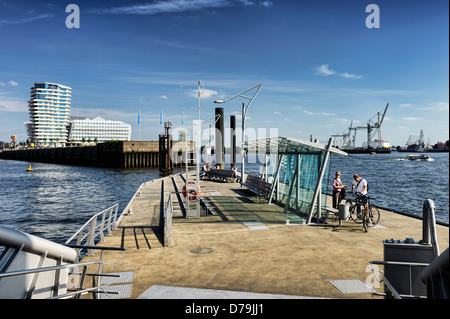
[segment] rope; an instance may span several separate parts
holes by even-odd
[[[102,264],[106,266],[110,266],[115,264],[122,258],[126,251],[124,250],[120,256],[119,256],[117,260],[113,262],[108,264],[109,263],[102,262]]]

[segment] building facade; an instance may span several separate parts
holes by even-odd
[[[131,140],[131,127],[129,124],[119,121],[106,120],[100,117],[97,117],[93,119],[76,117],[70,119],[68,143],[75,144],[82,144],[98,142],[115,141],[127,141]]]
[[[33,88],[31,88],[30,99],[28,102],[28,106],[30,118],[30,122],[25,123],[30,142],[43,146],[59,146],[63,145],[67,142],[69,118],[71,98],[71,88],[60,84],[45,82],[36,82]]]

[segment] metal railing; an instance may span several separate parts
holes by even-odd
[[[172,220],[173,212],[172,193],[169,193],[169,195],[168,200],[166,205],[162,204],[164,205],[164,246],[168,246],[169,247],[173,246],[171,235]]]
[[[412,242],[409,242],[408,255],[409,261],[390,260],[380,261],[371,261],[372,264],[385,266],[385,271],[384,278],[379,281],[384,283],[385,289],[385,293],[376,295],[383,295],[389,298],[401,299],[406,298],[448,298],[449,294],[448,283],[449,274],[448,249],[442,253],[443,257],[439,255],[439,247],[437,239],[434,202],[429,198],[424,203],[422,208],[423,214],[422,239],[415,248]],[[399,241],[397,247],[404,251],[403,247],[407,242],[403,243]],[[400,254],[394,256],[390,249],[390,258],[402,258]],[[424,268],[419,273],[416,269],[413,275],[413,268]],[[393,271],[397,267],[403,268],[403,270]],[[389,276],[387,276],[386,267],[389,267]],[[385,260],[387,250],[385,245]]]
[[[389,291],[394,299],[413,298],[424,298],[425,296],[413,295],[412,268],[415,267],[420,267],[424,268],[430,265],[427,263],[408,262],[386,261],[371,261],[370,264],[374,265],[393,266],[408,267],[409,287],[409,294],[400,294],[386,277],[384,277],[380,280],[385,284],[386,291]],[[376,293],[373,295],[379,295],[386,296],[386,293]]]
[[[112,236],[112,230],[117,230],[117,215],[119,203],[112,206],[98,213],[93,216],[77,231],[64,243],[70,246],[70,243],[76,239],[76,244],[73,244],[79,247],[76,248],[79,260],[81,259],[83,248],[82,246],[91,246],[87,250],[88,256],[93,256],[95,249],[91,248],[95,245],[95,241],[98,236],[99,238],[99,242],[105,242],[105,231],[108,236]]]
[[[0,280],[3,278],[31,275],[35,278],[24,293],[24,298],[29,299],[33,298],[33,294],[35,290],[35,285],[39,274],[47,272],[54,272],[51,276],[47,275],[53,283],[52,294],[48,299],[63,299],[72,298],[79,299],[83,294],[93,293],[94,300],[96,298],[98,293],[114,294],[117,292],[108,292],[105,288],[109,285],[101,285],[95,284],[95,277],[104,276],[115,277],[119,277],[119,275],[111,274],[102,274],[103,256],[104,250],[116,250],[125,251],[125,248],[109,247],[95,247],[101,250],[100,259],[86,262],[71,263],[54,266],[4,272],[0,273]],[[94,279],[92,287],[85,287],[87,275],[93,277]],[[97,273],[87,273],[88,266],[93,266],[98,265],[99,269]],[[66,290],[63,294],[59,294],[61,287],[67,285]],[[67,277],[61,275],[61,271],[67,268]],[[73,248],[77,248],[78,246],[74,244]],[[67,282],[63,279],[61,282],[61,278],[66,278]]]

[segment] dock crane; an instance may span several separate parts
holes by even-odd
[[[356,133],[357,128],[355,127],[353,127],[353,121],[352,119],[349,129],[348,127],[348,132],[345,132],[345,131],[341,134],[334,134],[330,136],[335,137],[342,137],[342,147],[355,147]],[[352,136],[352,131],[356,131],[355,132]]]
[[[381,139],[381,126],[388,108],[389,107],[389,103],[387,103],[387,104],[382,115],[379,111],[375,116],[368,120],[366,124],[365,125],[356,127],[356,129],[363,129],[367,129],[367,145],[369,146],[372,141],[372,132],[375,128],[378,132],[378,139]],[[375,122],[372,120],[376,117],[377,117],[377,121]],[[356,134],[356,130],[355,131],[355,136]]]

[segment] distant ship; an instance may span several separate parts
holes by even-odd
[[[334,137],[343,137],[343,141],[341,149],[348,153],[376,154],[383,153],[391,153],[390,145],[388,141],[381,139],[381,126],[387,110],[390,103],[387,103],[383,113],[378,112],[374,117],[370,119],[364,124],[360,126],[353,127],[353,120],[347,132],[342,133],[344,134],[339,134],[331,135]],[[364,142],[361,147],[355,147],[356,135],[358,129],[363,129],[367,131],[367,141]],[[374,129],[378,134],[378,139],[372,139]],[[376,120],[373,119],[376,117]]]
[[[377,154],[384,153],[391,153],[390,143],[388,141],[381,139],[376,139],[369,144],[367,147],[367,143],[364,143],[362,147],[356,148],[358,147],[352,148],[342,148],[342,150],[348,153],[353,153],[368,154],[373,153]]]
[[[417,139],[417,136],[410,135],[408,140],[406,143],[406,147],[404,148],[397,146],[397,151],[402,152],[421,152],[425,150],[424,135],[423,130],[421,130],[420,133],[419,137]]]
[[[448,139],[446,142],[439,142],[431,146],[429,144],[425,145],[424,140],[424,133],[421,129],[419,137],[410,135],[408,140],[404,148],[397,146],[397,151],[402,152],[449,152],[450,143]]]

